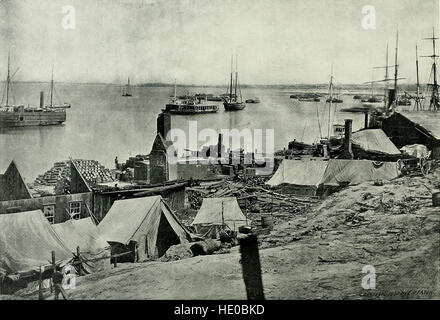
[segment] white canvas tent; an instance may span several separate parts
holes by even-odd
[[[289,185],[284,191],[304,195],[315,195],[328,164],[328,162],[321,159],[305,160],[290,160],[284,159],[273,176],[266,184],[273,187],[283,185]]]
[[[72,219],[63,223],[51,225],[53,228],[71,252],[76,253],[76,248],[79,247],[81,252],[98,252],[110,245],[99,235],[98,227],[93,223],[92,219],[89,217],[77,220]]]
[[[162,256],[170,246],[185,242],[190,238],[189,233],[160,196],[154,196],[150,197],[146,197],[115,201],[105,217],[98,226],[101,237],[112,245],[112,255],[122,250],[133,251],[137,247],[136,255],[133,260],[143,260],[147,258],[154,258]]]
[[[398,177],[399,174],[396,162],[382,162],[367,160],[354,160],[332,159],[327,161],[321,160],[290,160],[284,159],[274,176],[265,184],[272,186],[280,186],[284,185],[291,186],[294,191],[299,194],[304,194],[317,195],[318,189],[321,191],[326,188],[335,187],[358,184],[368,181],[383,180],[390,180]]]
[[[55,255],[57,262],[61,260],[66,261],[72,258],[71,252],[58,236],[44,216],[41,210],[32,211],[0,215],[0,273],[9,274],[33,270],[38,270],[39,266],[44,266],[50,264],[51,252],[55,250]]]
[[[223,198],[204,198],[200,209],[191,225],[195,227],[197,232],[213,238],[218,238],[219,234],[218,235],[220,229],[225,228],[236,232],[240,226],[248,225],[248,221],[239,206],[235,197],[227,197]]]
[[[398,177],[399,175],[396,162],[381,162],[366,160],[353,160],[331,159],[321,180],[321,184],[325,186],[356,185],[367,181],[384,180],[390,180]]]

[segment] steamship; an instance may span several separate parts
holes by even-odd
[[[194,97],[184,96],[180,97],[185,99],[178,99],[176,93],[176,83],[174,86],[174,94],[173,99],[164,107],[166,108],[161,111],[175,114],[188,115],[208,113],[216,113],[218,110],[218,106],[215,104],[210,104],[202,102],[203,98],[207,102],[207,95],[195,95]]]
[[[50,90],[50,105],[44,105],[44,93],[40,91],[40,103],[39,107],[19,105],[10,105],[9,101],[11,92],[12,85],[11,81],[15,72],[11,77],[9,63],[10,60],[8,55],[8,67],[6,83],[6,102],[4,106],[0,106],[0,128],[11,127],[40,126],[55,125],[60,124],[66,121],[66,109],[71,107],[71,105],[67,103],[55,105],[53,101],[54,88],[53,73],[52,71],[52,76]]]

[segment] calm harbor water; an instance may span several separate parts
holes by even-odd
[[[62,125],[56,126],[0,129],[0,172],[4,171],[11,160],[15,160],[27,182],[32,182],[37,176],[52,167],[54,162],[65,160],[69,157],[97,160],[109,168],[113,168],[115,155],[123,162],[130,156],[149,153],[156,133],[156,118],[173,92],[172,87],[132,87],[133,97],[121,97],[122,87],[114,85],[92,84],[58,84],[56,87],[55,102],[71,102],[72,108],[67,110],[67,121]],[[243,98],[260,97],[261,104],[250,104],[241,112],[225,112],[220,102],[219,113],[190,116],[172,115],[172,127],[188,131],[188,122],[196,119],[198,129],[211,128],[218,132],[222,129],[274,129],[275,150],[285,148],[290,140],[296,139],[310,144],[320,138],[318,116],[323,137],[327,135],[328,107],[323,97],[320,102],[299,102],[288,97],[296,90],[292,89],[262,88],[242,88]],[[14,87],[15,104],[38,105],[40,90],[48,92],[48,83],[16,83]],[[337,110],[331,110],[332,122],[342,124],[345,118],[353,118],[353,130],[359,130],[364,124],[364,115],[338,112],[342,107],[350,107],[359,103],[349,95],[343,95],[344,103],[336,105]],[[178,88],[178,94],[197,93],[207,93],[220,94],[225,92],[225,88],[192,88]],[[205,143],[200,140],[199,147]]]

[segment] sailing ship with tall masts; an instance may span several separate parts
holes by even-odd
[[[435,37],[435,32],[433,27],[433,30],[432,37],[428,38],[425,38],[425,40],[432,40],[433,52],[433,54],[428,56],[422,56],[432,58],[433,61],[431,69],[431,72],[430,79],[432,75],[433,82],[432,83],[428,83],[428,87],[430,88],[431,94],[430,102],[428,110],[433,111],[440,111],[439,87],[438,83],[437,74],[437,64],[436,62],[438,57],[439,57],[436,53],[436,43],[437,37]]]
[[[123,90],[122,96],[125,97],[130,97],[132,96],[130,88],[130,78],[128,78],[127,83],[124,87]]]
[[[52,71],[52,76],[50,94],[50,105],[45,107],[44,100],[44,93],[40,91],[40,106],[36,107],[20,105],[11,105],[10,101],[12,86],[12,80],[17,71],[15,71],[11,76],[10,67],[10,55],[8,52],[8,63],[7,76],[5,86],[5,90],[6,100],[4,105],[0,107],[0,128],[7,127],[41,126],[61,124],[66,121],[66,108],[70,108],[70,104],[54,105],[53,100],[54,88],[53,73]]]
[[[238,75],[237,58],[236,56],[235,75],[235,82],[233,79],[233,58],[231,55],[231,65],[230,82],[228,87],[228,91],[224,100],[224,107],[226,111],[234,111],[243,110],[246,106],[245,102],[243,102],[241,91],[239,84]]]

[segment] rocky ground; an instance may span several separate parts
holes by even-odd
[[[440,208],[432,207],[431,192],[440,188],[440,170],[425,177],[405,177],[377,186],[370,182],[348,188],[311,207],[307,212],[293,215],[286,221],[276,225],[270,234],[259,236],[264,291],[267,299],[440,299],[439,267],[440,259]],[[150,262],[135,264],[118,264],[117,268],[79,278],[76,289],[67,291],[71,299],[246,299],[238,247],[233,247],[229,253],[195,257],[166,262]],[[364,274],[362,270],[365,265],[374,266],[376,274],[376,290],[364,290],[361,285]]]

